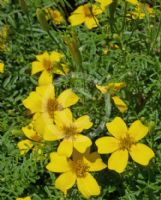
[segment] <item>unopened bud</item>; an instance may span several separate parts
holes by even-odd
[[[36,11],[37,18],[42,28],[46,31],[50,30],[49,29],[49,26],[47,20],[46,19],[46,15],[44,10],[38,8]]]
[[[81,66],[82,64],[82,59],[80,51],[78,47],[76,36],[74,37],[75,36],[71,37],[67,36],[64,40],[68,47],[72,56],[73,61],[77,64],[75,65]]]

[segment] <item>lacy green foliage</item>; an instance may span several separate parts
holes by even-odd
[[[7,43],[8,51],[0,53],[0,59],[4,61],[5,65],[5,73],[0,75],[0,156],[0,200],[13,200],[20,196],[24,196],[30,193],[32,200],[37,200],[64,199],[63,194],[54,188],[54,184],[55,176],[44,168],[48,162],[48,153],[56,149],[56,144],[50,145],[46,145],[43,150],[45,156],[40,161],[35,157],[34,153],[29,153],[24,157],[20,156],[16,143],[23,138],[21,127],[25,125],[30,121],[30,117],[22,105],[22,101],[37,84],[37,78],[31,76],[31,62],[35,59],[35,55],[44,51],[56,50],[65,52],[68,64],[71,68],[71,72],[65,77],[56,77],[55,82],[57,93],[66,88],[73,88],[81,98],[80,102],[73,107],[74,115],[79,116],[85,114],[89,114],[94,124],[93,128],[89,131],[91,137],[94,139],[101,135],[106,135],[106,130],[104,124],[115,116],[120,115],[130,123],[135,119],[141,118],[151,129],[149,136],[146,141],[154,150],[156,154],[156,158],[152,161],[148,167],[141,167],[133,163],[129,164],[127,169],[123,174],[119,175],[107,169],[95,175],[102,189],[102,195],[92,199],[103,200],[107,199],[126,200],[148,200],[152,199],[157,200],[161,200],[161,144],[161,111],[160,107],[161,97],[161,89],[160,36],[160,23],[161,18],[159,1],[155,1],[153,5],[157,15],[152,19],[148,17],[140,21],[124,21],[124,8],[122,5],[116,10],[114,27],[111,30],[108,12],[99,17],[100,23],[100,27],[92,31],[87,30],[83,25],[72,30],[77,36],[79,49],[82,56],[82,66],[76,66],[73,61],[70,54],[69,49],[65,46],[64,37],[72,32],[70,28],[65,25],[58,27],[51,26],[50,33],[52,37],[42,30],[35,16],[36,8],[46,6],[55,6],[64,10],[67,17],[72,10],[74,5],[64,0],[65,7],[62,7],[61,1],[32,0],[27,2],[28,6],[28,14],[23,13],[17,1],[11,1],[0,9],[0,26],[5,24],[9,25],[10,33]],[[128,105],[128,110],[126,114],[120,114],[109,99],[103,96],[95,87],[96,83],[103,84],[111,81],[126,81],[127,87],[118,93]],[[69,200],[74,199],[83,199],[76,188],[69,190],[69,193],[65,199]],[[119,48],[111,48],[111,45],[118,45]],[[109,50],[105,56],[104,52],[104,48]],[[59,42],[59,46],[56,44],[54,38]],[[85,1],[78,1],[77,4]],[[105,155],[104,160],[108,160]],[[113,36],[117,33],[117,37]]]

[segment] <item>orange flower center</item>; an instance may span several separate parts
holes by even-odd
[[[73,171],[76,173],[77,177],[80,177],[81,178],[86,176],[86,172],[88,171],[89,167],[86,163],[84,163],[82,159],[79,159],[75,161],[72,161],[71,166]]]
[[[129,151],[132,145],[136,143],[135,142],[133,138],[128,135],[126,137],[121,139],[120,142],[120,144],[119,145],[121,150],[128,150]]]
[[[47,110],[51,118],[55,117],[54,116],[54,112],[56,111],[59,111],[63,109],[63,107],[59,104],[57,100],[53,99],[48,99],[47,106]]]
[[[77,128],[72,124],[69,126],[65,126],[63,127],[64,133],[66,138],[68,138],[72,137],[78,133]]]
[[[53,68],[53,65],[51,61],[46,59],[44,59],[43,62],[43,64],[45,68],[48,72],[51,72]]]

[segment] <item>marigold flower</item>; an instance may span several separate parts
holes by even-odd
[[[96,144],[98,148],[98,153],[102,154],[111,153],[112,153],[108,161],[108,168],[112,170],[114,170],[119,173],[122,173],[125,169],[127,165],[128,161],[128,154],[131,154],[130,155],[134,161],[140,164],[145,166],[148,165],[149,161],[154,157],[154,152],[147,146],[143,144],[137,142],[147,135],[149,129],[140,122],[142,121],[138,120],[134,121],[131,125],[129,129],[127,127],[125,123],[120,117],[116,117],[112,122],[106,124],[106,126],[110,134],[111,134],[115,137],[107,136],[103,137],[96,140]]]
[[[41,148],[43,146],[38,143],[42,141],[42,136],[35,130],[34,123],[35,118],[30,124],[22,128],[22,130],[24,134],[28,139],[25,139],[18,142],[17,145],[20,151],[20,154],[23,155],[27,153],[30,149],[37,150],[40,155],[41,152]],[[36,141],[37,143],[35,143]]]
[[[0,73],[4,73],[4,63],[0,63]]]
[[[65,21],[63,16],[62,15],[59,10],[50,8],[46,8],[45,11],[47,14],[47,18],[48,20],[52,20],[53,24],[60,25],[61,23],[65,23],[63,22]]]
[[[80,154],[76,151],[74,151],[71,159],[69,159],[64,155],[54,152],[51,153],[50,156],[51,161],[50,162],[46,167],[49,171],[59,173],[63,173],[56,179],[55,183],[55,187],[60,190],[66,195],[67,194],[67,190],[70,189],[76,182],[79,191],[80,191],[85,198],[88,198],[93,195],[99,195],[100,193],[100,188],[93,176],[88,172],[90,172],[103,170],[106,166],[97,152],[90,153]]]
[[[57,74],[64,75],[68,72],[68,67],[64,64],[59,63],[64,56],[64,55],[55,51],[52,51],[50,55],[48,52],[43,52],[45,53],[36,56],[37,60],[37,61],[32,62],[32,75],[33,75],[39,72],[43,71],[47,71],[49,73],[53,73]]]
[[[29,196],[26,197],[16,198],[16,200],[31,200],[31,197]]]
[[[54,112],[57,111],[58,111],[71,106],[77,103],[79,99],[79,98],[71,89],[67,89],[62,92],[56,99],[55,94],[55,89],[53,85],[51,84],[47,86],[40,86],[36,88],[36,91],[30,93],[28,97],[24,100],[23,101],[23,105],[30,110],[32,114],[39,113],[45,116],[44,117],[44,118],[48,118],[49,116],[52,120],[54,117]]]
[[[82,116],[77,119],[73,119],[72,112],[68,108],[61,111],[59,111],[55,112],[54,119],[56,125],[50,125],[44,134],[44,140],[53,141],[51,140],[59,139],[63,139],[59,145],[58,148],[58,152],[64,154],[68,157],[70,157],[72,153],[74,148],[81,153],[84,153],[89,146],[91,146],[92,143],[89,137],[79,134],[84,130],[89,129],[93,124],[90,120],[89,116],[87,115]]]
[[[98,89],[104,94],[108,93],[108,92],[112,94],[113,95],[122,88],[126,86],[127,85],[123,82],[118,82],[120,83],[109,83],[109,84],[104,86],[96,85],[97,89]],[[119,110],[119,111],[123,113],[127,111],[127,106],[122,99],[121,99],[117,96],[112,96],[112,101],[113,99],[114,103]]]
[[[117,83],[110,83],[104,86],[101,86],[96,84],[97,89],[98,89],[104,94],[108,92],[114,93],[118,91],[127,85],[123,82],[119,82]]]
[[[98,21],[96,17],[94,17],[102,13],[103,11],[99,6],[92,4],[92,5],[87,3],[87,4],[82,5],[77,8],[71,15],[68,19],[72,26],[76,26],[81,24],[84,23],[85,23],[85,24],[89,30],[90,29],[91,29],[98,26]]]

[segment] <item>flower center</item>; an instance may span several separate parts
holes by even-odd
[[[47,110],[51,118],[55,117],[54,116],[54,112],[56,111],[59,111],[63,109],[63,107],[56,101],[58,100],[52,99],[48,99],[47,106]]]
[[[85,17],[93,17],[92,12],[92,7],[89,5],[85,5],[84,8],[84,13]]]
[[[66,138],[68,138],[72,137],[78,133],[77,128],[73,125],[72,124],[69,126],[65,126],[63,127],[64,133]]]
[[[51,72],[53,68],[53,65],[51,61],[46,59],[44,59],[43,62],[43,64],[45,68],[48,72]]]
[[[119,145],[121,150],[125,150],[125,149],[129,151],[132,145],[136,143],[135,142],[133,138],[128,135],[126,137],[121,139],[120,142],[120,144]]]
[[[72,161],[71,166],[73,171],[76,173],[77,177],[80,177],[81,178],[86,176],[86,172],[88,171],[89,167],[88,165],[84,163],[82,159],[78,159],[80,160]]]

